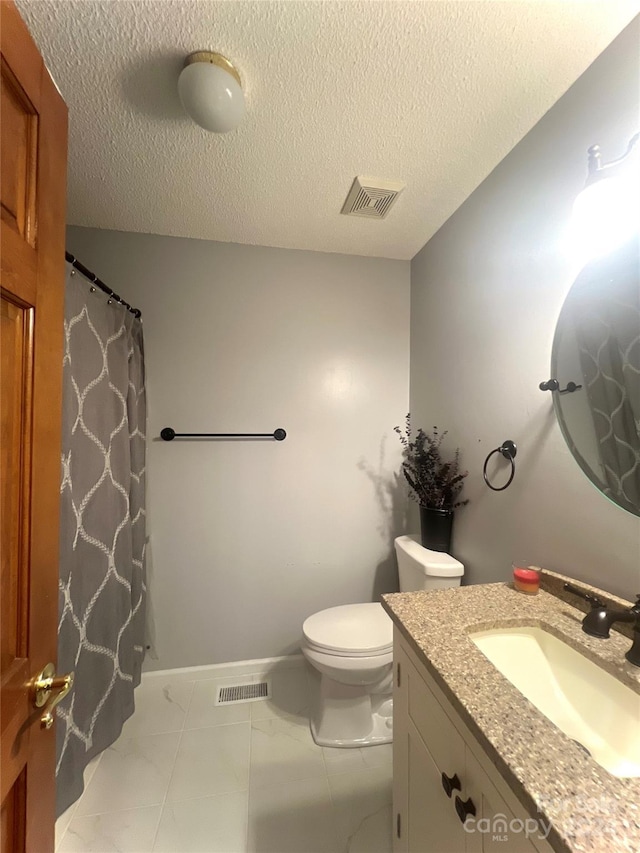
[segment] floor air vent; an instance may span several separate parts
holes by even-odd
[[[231,685],[220,687],[219,686],[214,704],[219,705],[236,704],[257,701],[270,698],[271,694],[270,681]]]

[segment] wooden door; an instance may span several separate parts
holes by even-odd
[[[408,703],[407,674],[411,666],[402,646],[402,639],[398,628],[394,626],[393,644],[394,666],[393,711],[393,853],[408,853],[408,794],[409,762]]]
[[[536,821],[530,822],[529,816],[520,811],[518,820],[500,795],[477,759],[467,746],[466,755],[466,769],[465,773],[466,785],[465,795],[471,797],[477,809],[476,822],[483,821],[480,826],[483,830],[469,833],[467,853],[502,853],[507,850],[511,853],[536,853],[536,848],[524,830],[537,824],[538,828],[530,831],[532,836],[539,840],[543,837],[544,825]],[[541,843],[540,849],[546,849]]]
[[[394,631],[394,653],[395,673],[394,696],[393,788],[395,821],[394,828],[394,853],[465,853],[466,834],[455,809],[455,795],[460,792],[460,777],[464,778],[465,743],[405,652],[402,636],[396,627]],[[448,796],[443,785],[443,772],[450,777],[458,775],[458,788]]]
[[[448,798],[442,786],[442,771],[410,718],[408,724],[408,809],[407,844],[409,853],[465,853],[467,842],[467,834],[455,811],[452,798]]]
[[[1,359],[0,444],[2,521],[1,534],[1,613],[0,684],[2,853],[48,853],[54,849],[55,757],[55,728],[40,727],[43,710],[34,708],[34,677],[56,658],[62,347],[63,338],[64,264],[67,126],[67,109],[12,1],[0,0],[1,94],[1,204],[0,345]]]

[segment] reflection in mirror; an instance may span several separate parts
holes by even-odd
[[[561,312],[554,339],[551,372],[563,390],[571,382],[583,386],[572,393],[553,392],[554,406],[561,429],[571,451],[585,473],[600,490],[621,507],[640,517],[640,240],[636,236],[619,249],[585,266],[571,288]]]

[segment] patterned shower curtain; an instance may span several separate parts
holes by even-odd
[[[108,303],[107,296],[67,264],[63,397],[58,672],[75,671],[75,688],[57,708],[57,814],[61,814],[83,792],[83,769],[89,761],[119,736],[123,723],[134,711],[134,688],[139,683],[144,652],[146,587],[145,568],[145,396],[142,322],[118,303]]]
[[[602,260],[592,262],[581,274],[574,298],[575,324],[584,383],[592,416],[605,482],[604,492],[622,506],[637,514],[640,503],[640,258],[638,238],[634,237],[629,243]]]

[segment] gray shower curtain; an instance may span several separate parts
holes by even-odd
[[[57,815],[61,813],[82,794],[84,766],[115,740],[134,709],[133,688],[139,683],[144,652],[146,587],[145,568],[145,427],[146,419],[142,322],[118,303],[108,303],[107,296],[68,264],[65,312],[65,351],[64,355],[58,658],[58,672],[75,671],[75,688],[57,708]]]

